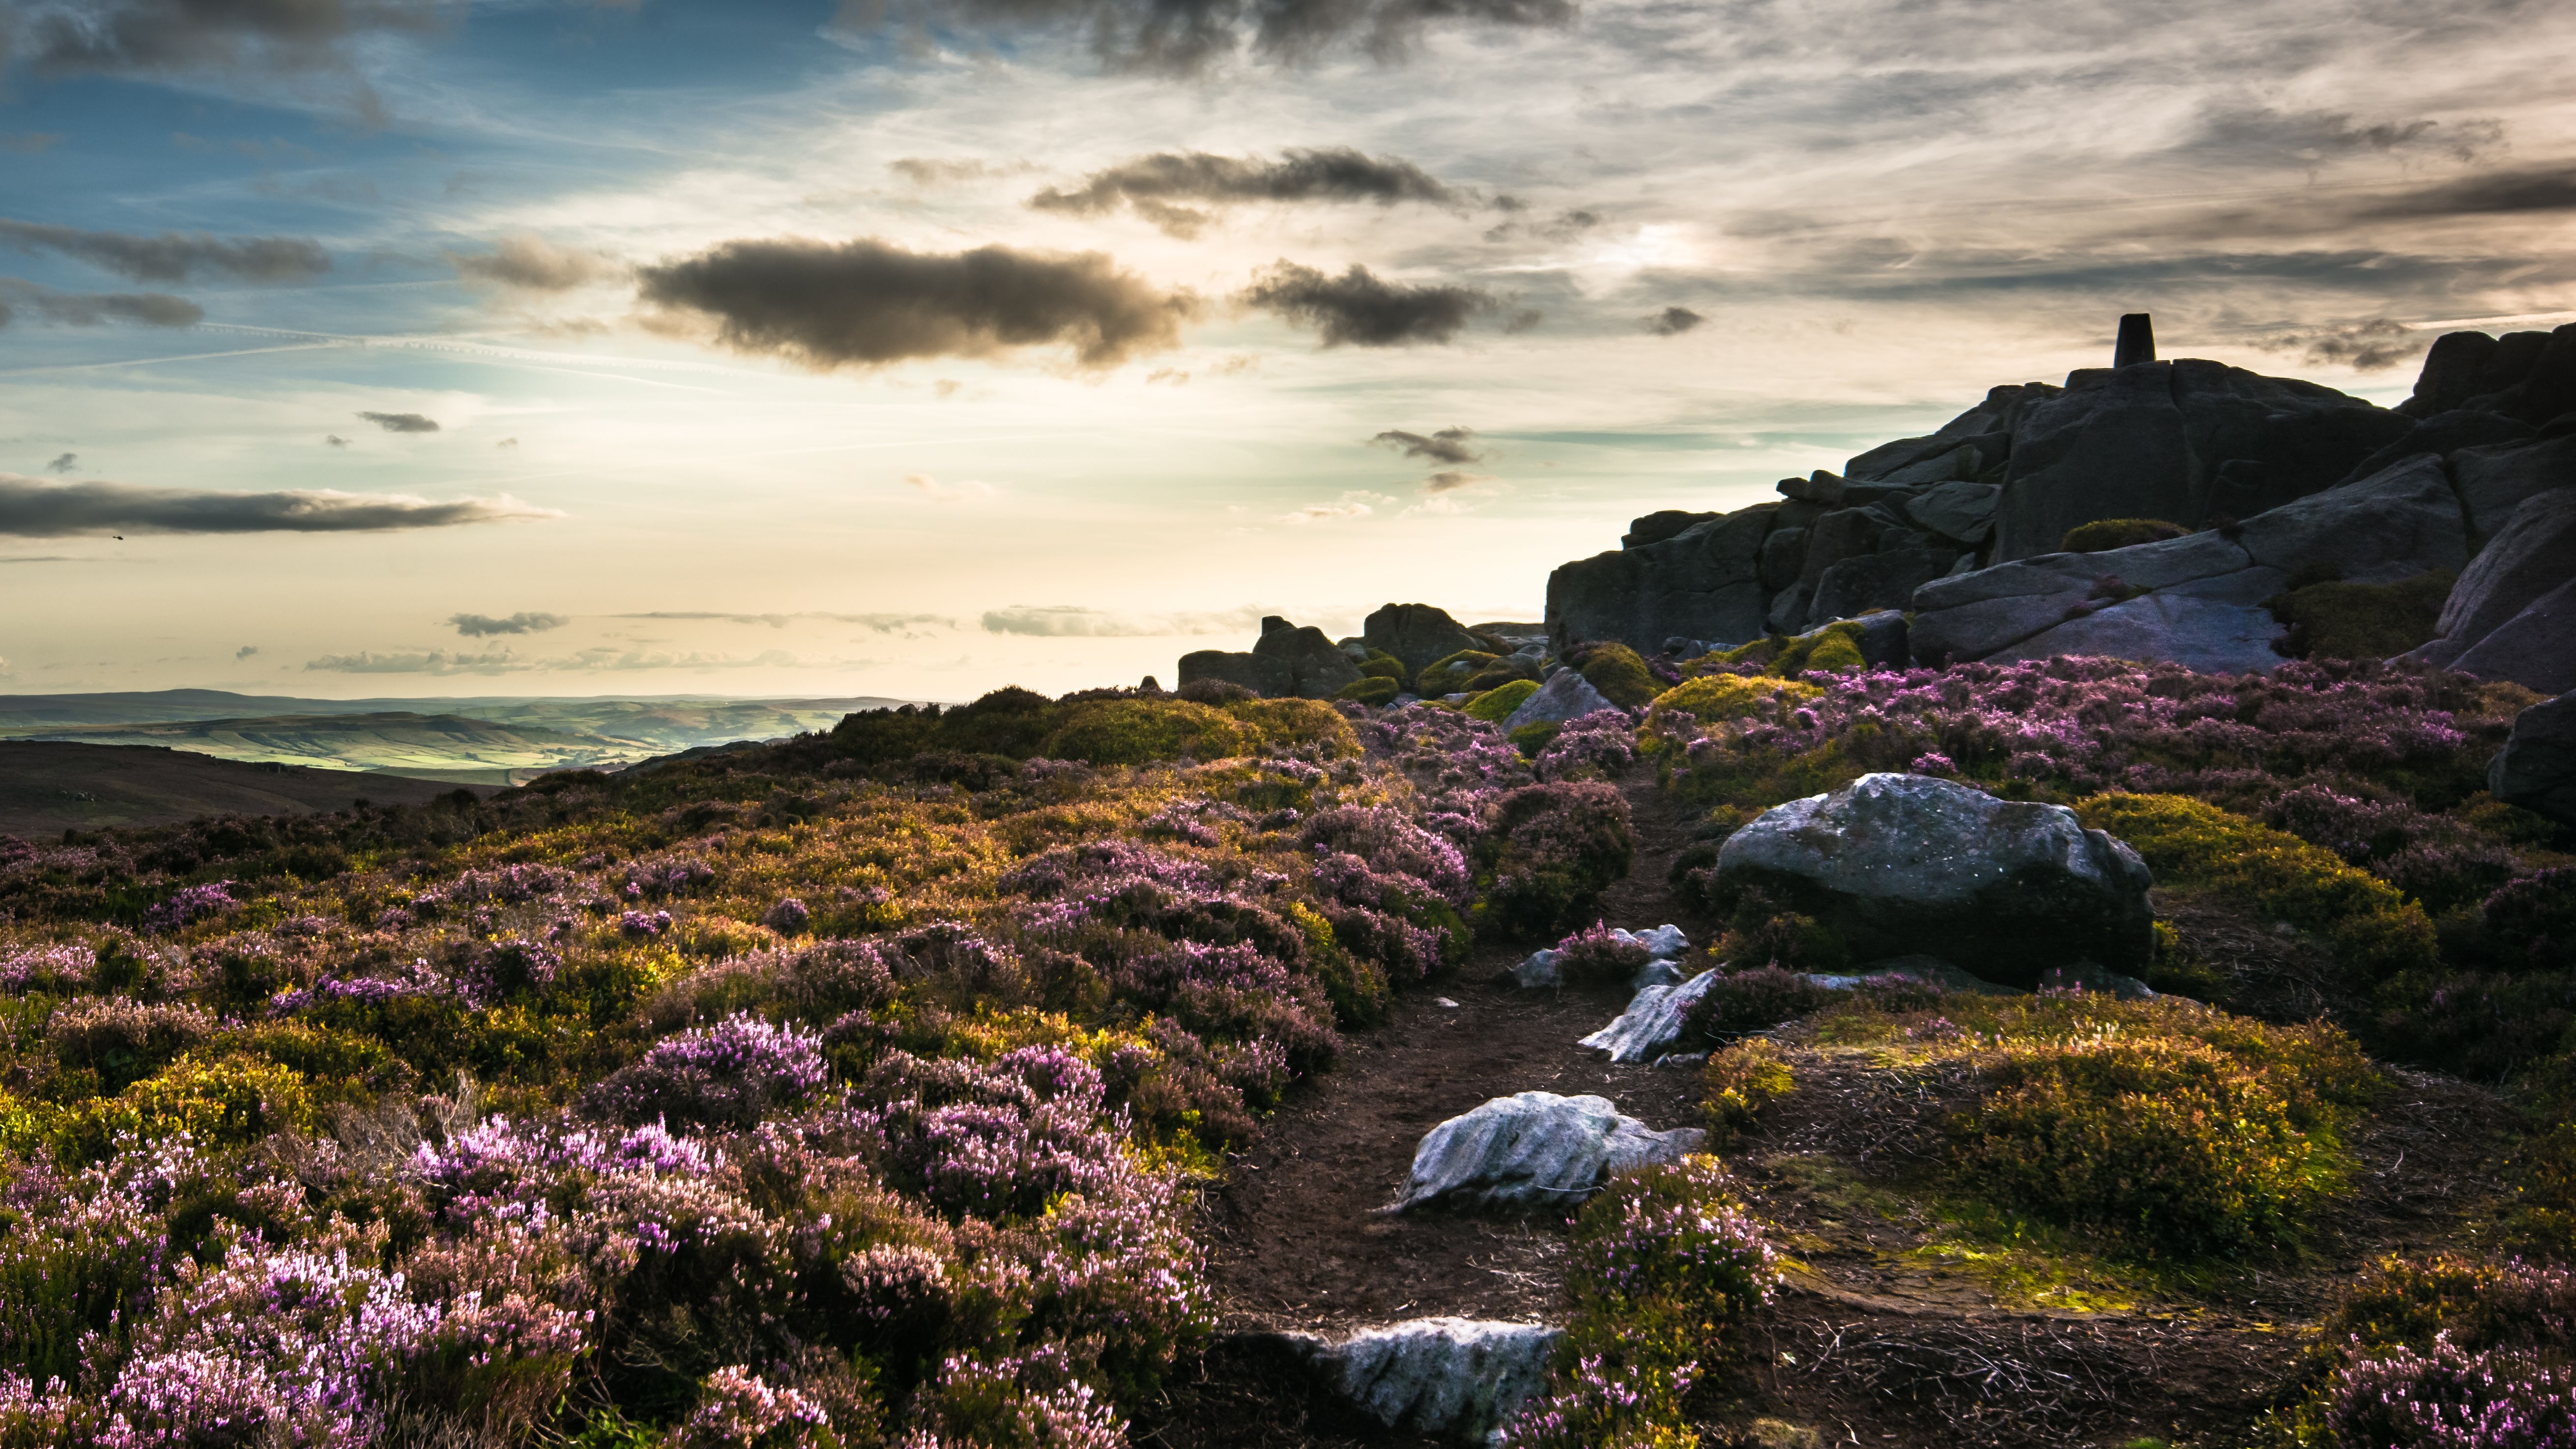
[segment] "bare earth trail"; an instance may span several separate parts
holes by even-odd
[[[2483,1090],[2410,1072],[2356,1135],[2353,1183],[2299,1259],[2216,1271],[2189,1297],[2056,1308],[2029,1291],[2000,1307],[1993,1279],[1959,1263],[1955,1238],[1904,1190],[1939,1156],[1941,1121],[1960,1099],[1937,1085],[1904,1087],[1854,1057],[1804,1048],[1788,1031],[1799,1086],[1726,1156],[1747,1196],[1797,1261],[1775,1307],[1754,1327],[1728,1419],[1765,1415],[1817,1430],[1820,1443],[1931,1449],[1959,1446],[2123,1446],[2142,1435],[2230,1449],[2291,1367],[2333,1290],[2379,1254],[2463,1246],[2500,1200],[2501,1107]],[[1700,1124],[1698,1072],[1688,1068],[1613,1065],[1574,1043],[1618,1015],[1625,993],[1523,991],[1495,979],[1531,947],[1488,945],[1458,974],[1404,997],[1381,1027],[1351,1034],[1343,1055],[1281,1108],[1211,1202],[1206,1229],[1221,1332],[1205,1356],[1185,1362],[1133,1428],[1135,1443],[1169,1449],[1414,1446],[1433,1442],[1387,1431],[1318,1395],[1260,1336],[1283,1329],[1329,1334],[1427,1316],[1562,1321],[1564,1220],[1387,1214],[1424,1132],[1494,1097],[1526,1090],[1599,1095],[1656,1129]],[[1602,915],[1618,927],[1680,924],[1698,948],[1717,924],[1680,906],[1665,881],[1694,821],[1639,772],[1627,784],[1639,847],[1631,873],[1605,896]],[[1753,1443],[1710,1425],[1704,1444]]]

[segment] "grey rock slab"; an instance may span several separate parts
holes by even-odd
[[[1934,610],[1923,602],[1924,590],[1917,590],[1917,610],[1909,626],[1912,655],[1927,664],[1981,660],[2063,623],[2073,607],[2089,600],[2091,587],[2089,579],[2046,594],[2029,594],[1987,599]]]
[[[1880,959],[1850,974],[1807,974],[1806,979],[1812,984],[1831,990],[1853,990],[1864,986],[1895,981],[1915,982],[1953,993],[1977,995],[2017,995],[2022,993],[1981,978],[1943,959],[1918,953]]]
[[[2523,710],[2517,717],[2507,742],[2488,768],[2488,789],[2498,799],[2542,814],[2565,825],[2576,825],[2576,693],[2566,693]]]
[[[1613,936],[1634,942],[1645,948],[1652,959],[1676,958],[1686,953],[1690,946],[1686,933],[1676,925],[1667,923],[1648,930],[1631,932],[1623,929],[1614,929]]]
[[[2491,541],[2463,571],[2445,603],[2437,626],[2440,636],[2473,645],[2517,615],[2542,595],[2576,576],[2576,488],[2559,488],[2532,494],[2514,509]]]
[[[2054,967],[2043,973],[2038,984],[2040,989],[2077,989],[2089,994],[2107,995],[2124,1000],[2150,1000],[2159,995],[2142,980],[2090,962],[2077,962],[2066,966]]]
[[[2221,602],[2172,591],[2147,595],[2072,619],[1983,657],[1997,663],[2074,656],[2108,657],[2145,662],[2175,662],[2204,673],[2268,673],[2288,661],[2272,647],[2284,630],[2268,609],[2253,605]]]
[[[1903,610],[1918,587],[1942,577],[1955,561],[1955,553],[1917,550],[1893,553],[1880,553],[1844,559],[1824,570],[1817,583],[1809,611],[1810,626],[1885,610]]]
[[[2495,535],[2525,500],[2539,493],[2576,486],[2576,435],[2565,435],[2535,444],[2470,447],[2459,450],[2447,460],[2473,533],[2481,540]]]
[[[1993,535],[1995,505],[2002,491],[1999,485],[1962,481],[1939,484],[1907,501],[1906,512],[1918,525],[1935,533],[1967,544],[1981,544]]]
[[[1606,1053],[1614,1063],[1636,1063],[1652,1061],[1682,1040],[1689,1011],[1719,979],[1719,972],[1708,971],[1672,986],[1648,985],[1639,990],[1619,1018],[1579,1040],[1579,1046]]]
[[[2151,873],[2133,850],[2098,830],[2088,830],[2063,806],[2001,800],[1956,781],[1919,775],[1867,774],[1844,789],[1775,807],[1732,834],[1719,851],[1719,880],[1761,887],[1840,932],[1857,950],[1899,954],[1926,940],[1940,941],[2007,985],[2027,986],[2046,967],[2085,958],[2116,966],[2143,964],[2152,951]]]
[[[1200,680],[1212,680],[1240,685],[1268,698],[1289,695],[1295,687],[1295,672],[1288,660],[1249,652],[1202,650],[1183,655],[1178,662],[1178,681],[1183,687]]]
[[[1563,953],[1553,948],[1544,948],[1533,953],[1512,968],[1509,974],[1514,983],[1525,989],[1553,988],[1562,985],[1560,966]]]
[[[1698,523],[1669,538],[1564,564],[1550,574],[1546,598],[1546,621],[1552,646],[1560,653],[1578,641],[1617,641],[1651,654],[1665,638],[1676,636],[1735,645],[1762,636],[1767,596],[1761,581],[1761,549],[1782,505],[1767,502]]]
[[[1563,1329],[1544,1324],[1434,1317],[1365,1329],[1337,1341],[1297,1334],[1288,1340],[1326,1387],[1388,1428],[1472,1444],[1485,1443],[1543,1387]]]
[[[2437,457],[2411,458],[2368,478],[2314,494],[2246,521],[2237,541],[2254,562],[2295,575],[2311,569],[2331,568],[2346,582],[2373,584],[2395,582],[2435,569],[2458,570],[2468,561],[2467,534],[2459,502]]]
[[[1571,1206],[1596,1191],[1611,1171],[1676,1159],[1698,1149],[1706,1134],[1690,1127],[1655,1133],[1638,1120],[1620,1115],[1608,1098],[1527,1091],[1491,1100],[1432,1129],[1418,1146],[1403,1194],[1390,1210],[1401,1212],[1433,1205],[1460,1209],[1521,1210]]]
[[[1296,627],[1281,619],[1280,627],[1267,629],[1251,651],[1256,655],[1285,662],[1291,673],[1289,692],[1304,698],[1328,698],[1363,677],[1357,665],[1319,629],[1310,626]]]
[[[1431,605],[1390,603],[1371,613],[1364,622],[1363,638],[1369,646],[1401,660],[1410,678],[1426,666],[1461,650],[1483,649],[1485,644],[1445,611]]]
[[[2452,660],[2448,668],[2489,680],[2507,680],[2544,693],[2563,693],[2576,687],[2576,578],[2538,599]]]
[[[1504,724],[1505,734],[1533,723],[1560,723],[1602,710],[1618,708],[1577,672],[1571,669],[1562,669],[1555,673],[1508,717]]]
[[[1680,984],[1683,978],[1680,968],[1673,960],[1666,958],[1652,958],[1636,972],[1630,983],[1631,995],[1651,987],[1667,987]]]
[[[2512,447],[2532,440],[2538,431],[2529,425],[2496,413],[2456,410],[2425,418],[2396,441],[2357,463],[2344,481],[2357,481],[2413,456],[2426,453],[2448,456],[2473,448]]]

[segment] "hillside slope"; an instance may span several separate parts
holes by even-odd
[[[175,749],[78,743],[0,741],[0,833],[35,839],[69,830],[157,826],[217,815],[279,815],[345,809],[360,798],[382,805],[417,805],[458,788],[455,784],[368,773],[243,762]]]

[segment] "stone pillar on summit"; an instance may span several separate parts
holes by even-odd
[[[2114,369],[2157,360],[2150,313],[2124,314],[2120,320],[2113,364]]]

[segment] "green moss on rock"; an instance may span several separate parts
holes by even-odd
[[[1399,692],[1406,678],[1406,670],[1401,660],[1381,650],[1371,650],[1358,667],[1364,677],[1389,679],[1397,685]]]
[[[1642,709],[1662,692],[1663,686],[1649,670],[1642,657],[1627,645],[1613,643],[1595,646],[1584,659],[1579,671],[1582,678],[1615,704],[1627,709]]]
[[[1368,675],[1337,692],[1336,698],[1355,701],[1375,707],[1381,707],[1390,703],[1403,690],[1398,679],[1379,675]]]
[[[2437,637],[2437,621],[2457,576],[2447,571],[2433,571],[2397,583],[2374,585],[2324,581],[2286,592],[2270,600],[2271,611],[2290,631],[2279,647],[2290,657],[2309,659],[2386,659],[2405,653]]]
[[[1416,681],[1415,692],[1428,699],[1467,690],[1469,681],[1498,657],[1493,654],[1476,650],[1461,650],[1424,667]]]
[[[1244,754],[1254,745],[1260,732],[1222,710],[1182,700],[1132,700],[1098,701],[1076,707],[1064,723],[1044,740],[1043,753],[1054,758],[1078,760],[1097,765],[1132,765],[1187,756],[1205,760]],[[1293,703],[1289,701],[1246,702],[1232,707],[1245,708],[1257,703]]]
[[[1500,726],[1523,703],[1538,691],[1539,684],[1526,679],[1515,679],[1476,694],[1464,703],[1464,710],[1471,716]]]

